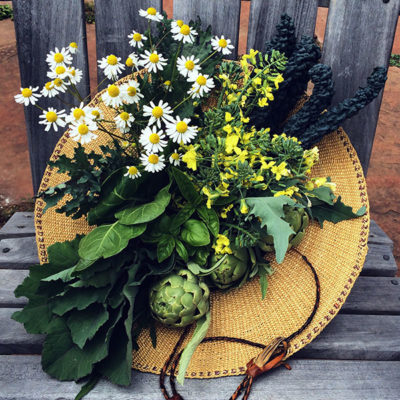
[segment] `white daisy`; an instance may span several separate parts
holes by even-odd
[[[55,51],[50,51],[46,58],[46,61],[51,68],[55,68],[56,66],[70,64],[72,63],[72,57],[70,54],[69,49],[63,48],[60,51],[56,46]]]
[[[170,163],[175,166],[179,166],[180,164],[181,154],[178,153],[178,152],[176,148],[173,153],[170,155],[169,160]]]
[[[185,77],[189,77],[193,75],[197,76],[200,70],[199,59],[195,59],[195,55],[192,55],[188,57],[183,56],[179,57],[177,61],[177,68],[180,74]]]
[[[102,69],[104,74],[108,79],[113,80],[117,80],[118,78],[118,74],[120,74],[125,68],[125,67],[121,62],[120,64],[121,58],[122,57],[116,57],[116,56],[112,54],[105,57],[104,57],[100,60],[98,60],[99,68],[101,68]]]
[[[182,41],[184,43],[193,43],[195,39],[195,37],[198,33],[192,28],[188,25],[187,24],[183,24],[180,28],[178,26],[171,29],[171,31],[173,34],[173,39],[178,41]]]
[[[161,171],[165,166],[165,160],[163,155],[160,156],[156,154],[144,154],[140,156],[141,160],[141,161],[144,166],[146,171],[154,173],[157,172]]]
[[[192,94],[193,97],[201,97],[208,93],[211,89],[215,87],[213,79],[207,75],[198,74],[197,76],[193,75],[189,77],[188,81],[192,81],[194,82],[192,87],[188,92],[188,94]]]
[[[139,58],[138,57],[135,53],[131,53],[126,60],[126,62],[125,63],[128,68],[134,68],[138,69],[138,67],[140,64]]]
[[[79,83],[81,81],[83,74],[83,72],[79,69],[74,67],[70,67],[68,68],[67,69],[67,75],[71,83],[75,85]]]
[[[76,54],[78,51],[78,44],[75,42],[71,42],[68,47],[69,52],[72,54]]]
[[[51,98],[52,97],[56,96],[59,92],[53,81],[48,81],[42,89],[41,92],[42,96]]]
[[[159,22],[163,20],[163,16],[153,7],[150,7],[146,10],[140,9],[139,11],[139,15],[153,21]]]
[[[179,29],[184,25],[184,21],[182,20],[173,20],[171,23],[171,28],[174,29]]]
[[[102,111],[98,108],[96,107],[92,107],[86,106],[85,109],[85,114],[89,117],[95,121],[102,120],[103,118],[104,120]]]
[[[223,35],[219,38],[216,36],[211,40],[211,44],[212,46],[214,51],[222,52],[223,56],[224,55],[232,54],[231,53],[234,48],[234,47],[231,43],[231,39],[225,39]]]
[[[146,50],[144,54],[141,55],[141,59],[142,58],[139,62],[139,64],[148,69],[149,72],[156,72],[159,70],[163,70],[163,68],[167,63],[167,59],[163,58],[163,56],[162,55],[157,53],[157,51],[149,52],[151,51]]]
[[[140,33],[134,30],[132,32],[128,37],[130,39],[129,44],[133,47],[137,47],[139,50],[145,44],[142,42],[147,40],[147,37]]]
[[[114,119],[116,124],[116,126],[122,133],[126,133],[129,132],[131,126],[133,121],[135,120],[134,116],[130,113],[124,111],[116,116]]]
[[[63,93],[67,91],[67,86],[65,82],[61,79],[59,78],[57,78],[53,80],[54,85],[60,93]]]
[[[85,106],[83,102],[81,102],[78,107],[73,107],[70,112],[70,114],[66,117],[66,121],[69,123],[80,122],[84,122],[89,119],[89,120],[93,120],[95,119],[91,112],[91,107]]]
[[[76,141],[80,141],[82,145],[88,143],[98,136],[93,132],[97,130],[97,124],[93,121],[88,119],[84,122],[80,122],[76,121],[70,125],[70,131],[69,135],[72,139]]]
[[[65,110],[62,110],[58,111],[55,109],[51,107],[50,106],[47,110],[43,110],[42,114],[38,117],[41,119],[38,124],[42,124],[46,125],[45,130],[46,132],[50,130],[52,128],[56,131],[58,131],[58,127],[65,127],[66,123],[64,119],[66,117],[65,112]]]
[[[121,94],[123,98],[123,101],[128,104],[138,103],[143,96],[144,95],[140,93],[139,84],[137,81],[133,80],[129,80],[128,82],[120,86]]]
[[[158,128],[161,128],[161,120],[165,123],[173,121],[172,111],[170,107],[166,101],[164,104],[163,100],[160,100],[157,106],[151,101],[149,106],[145,105],[143,108],[143,115],[146,117],[150,117],[148,124],[150,126],[156,124]]]
[[[30,104],[34,105],[38,100],[41,96],[40,94],[36,93],[34,93],[38,91],[39,87],[32,88],[34,87],[30,86],[27,88],[21,88],[21,93],[19,94],[14,96],[16,102],[20,104],[25,104],[23,105],[28,106]]]
[[[63,80],[68,76],[67,67],[63,65],[57,65],[51,70],[47,73],[47,76],[52,79],[54,79],[58,78]]]
[[[116,108],[122,105],[123,103],[123,97],[119,86],[112,84],[110,84],[107,89],[102,95],[102,99],[106,106],[110,106]]]
[[[145,128],[139,138],[139,141],[143,146],[146,152],[153,153],[157,153],[162,151],[166,146],[168,142],[167,140],[163,140],[166,138],[163,132],[159,132],[156,126],[151,127],[153,128],[147,127]]]
[[[198,126],[189,126],[190,122],[190,118],[184,118],[182,121],[178,115],[176,119],[171,123],[166,123],[166,132],[173,142],[180,144],[183,142],[186,146],[192,139],[196,137],[198,129]]]
[[[124,176],[128,176],[129,178],[133,179],[137,178],[141,176],[141,174],[136,166],[127,166],[127,171],[124,175]]]

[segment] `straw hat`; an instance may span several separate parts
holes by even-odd
[[[325,221],[323,230],[315,221],[311,223],[303,240],[297,248],[313,265],[318,275],[321,287],[319,307],[311,324],[289,344],[288,357],[300,350],[318,336],[340,310],[362,268],[367,251],[367,242],[369,231],[369,207],[365,180],[359,159],[345,132],[341,129],[324,137],[319,144],[320,160],[312,171],[312,176],[330,176],[337,185],[337,194],[341,195],[344,202],[356,210],[366,205],[368,213],[362,217],[334,224]],[[270,277],[266,298],[262,301],[258,279],[254,279],[241,288],[226,292],[216,291],[211,296],[211,325],[207,336],[228,336],[266,344],[278,337],[286,337],[300,328],[310,314],[315,302],[315,284],[312,273],[298,252],[290,249],[281,265],[271,262],[276,272]],[[186,375],[195,378],[208,378],[244,374],[247,362],[259,353],[259,349],[239,343],[220,341],[201,344],[195,352]],[[55,212],[54,207],[43,214],[45,202],[38,198],[35,208],[35,222],[38,251],[41,264],[47,261],[46,247],[54,243],[73,239],[77,234],[88,233],[91,229],[85,219],[73,220]],[[157,349],[153,348],[147,331],[139,337],[140,350],[133,354],[133,368],[146,372],[159,373],[181,334],[181,330],[157,325]],[[51,157],[51,161],[63,154],[71,156],[77,143],[70,138],[67,131],[60,139]],[[41,191],[65,181],[67,177],[47,167],[40,186]],[[108,141],[108,136],[99,130],[97,140],[86,145],[87,150],[96,150]],[[112,111],[100,102],[100,92],[90,103],[99,107],[110,120]]]

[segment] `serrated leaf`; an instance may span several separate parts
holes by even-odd
[[[121,224],[127,225],[140,224],[149,222],[155,219],[164,213],[165,210],[171,199],[171,195],[168,191],[171,185],[169,185],[160,190],[160,191],[152,202],[145,204],[128,208],[119,212],[114,215],[119,220]]]
[[[79,254],[81,258],[89,260],[95,260],[101,257],[108,258],[121,252],[128,244],[130,240],[141,235],[145,231],[146,227],[145,224],[130,226],[123,225],[117,221],[115,223],[107,225],[102,225],[96,228],[81,240],[79,248]]]
[[[167,259],[169,257],[170,257],[175,247],[175,242],[174,238],[170,235],[166,235],[164,234],[160,239],[157,246],[157,258],[160,263]]]
[[[197,211],[201,219],[203,220],[214,237],[217,237],[219,233],[220,224],[219,223],[219,218],[217,214],[213,208],[209,209],[205,206],[204,205],[197,208]]]
[[[315,189],[308,193],[313,196],[314,196],[320,200],[331,205],[333,205],[335,197],[335,196],[331,189],[328,187],[321,186],[321,187]]]
[[[295,202],[287,196],[280,196],[278,197],[272,197],[246,198],[245,200],[250,208],[249,213],[261,219],[261,226],[267,228],[267,233],[273,237],[276,257],[276,261],[281,264],[288,248],[290,234],[295,233],[287,222],[283,220],[284,215],[283,206],[286,205],[290,205],[294,206]]]
[[[66,322],[69,329],[70,329],[72,340],[78,347],[82,349],[88,340],[92,339],[101,326],[108,320],[109,315],[103,304],[98,304],[96,303],[81,311],[75,311],[71,313]]]
[[[339,196],[336,202],[332,205],[324,203],[319,205],[312,206],[312,214],[313,218],[318,220],[322,229],[323,223],[325,221],[336,223],[346,220],[362,216],[366,213],[366,206],[361,207],[355,214],[351,207],[346,205],[341,201],[341,197]]]

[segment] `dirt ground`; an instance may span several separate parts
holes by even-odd
[[[19,73],[13,22],[9,20],[0,21],[0,172],[0,209],[8,205],[21,203],[33,195],[32,188],[23,107],[14,103],[13,95],[17,93],[20,86]],[[386,85],[367,179],[372,218],[382,227],[395,242],[394,252],[399,265],[400,263],[400,134],[400,68],[391,67]],[[96,73],[95,30],[93,25],[87,25],[90,72],[92,89],[96,84]],[[244,53],[246,44],[248,19],[249,2],[242,2],[241,30],[239,41],[239,52]],[[322,42],[326,21],[327,9],[320,9],[317,23],[316,34]],[[400,27],[398,29],[392,53],[400,54]],[[172,0],[164,1],[164,6],[170,16],[172,13]]]

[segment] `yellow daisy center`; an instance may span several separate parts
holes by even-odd
[[[138,171],[138,169],[134,166],[130,166],[132,167],[129,167],[128,173],[131,175],[136,175]]]
[[[56,63],[60,63],[64,61],[64,56],[60,53],[55,53],[54,56],[54,60]]]
[[[157,54],[153,53],[152,53],[149,58],[150,62],[153,63],[158,63],[159,59],[159,56]]]
[[[46,117],[47,121],[52,123],[56,121],[58,117],[56,113],[54,111],[50,111],[46,113]]]
[[[85,115],[85,113],[82,109],[78,108],[77,108],[73,110],[73,115],[76,120],[78,120]]]
[[[100,117],[100,112],[97,110],[93,110],[91,113],[96,119]]]
[[[197,83],[202,86],[206,85],[207,80],[206,79],[204,76],[201,75],[200,74],[196,80]]]
[[[53,86],[53,82],[51,80],[49,83],[48,81],[45,85],[45,87],[48,91],[49,90],[53,88],[52,84]]]
[[[176,126],[176,130],[180,133],[184,133],[186,132],[188,127],[186,123],[183,121],[179,121],[181,122],[178,122]]]
[[[81,135],[86,135],[89,131],[89,129],[87,125],[86,124],[83,124],[79,125],[78,129],[78,133]]]
[[[76,70],[73,68],[72,67],[69,71],[69,73],[73,76],[77,75],[76,74]]]
[[[128,95],[133,97],[134,96],[137,94],[137,89],[135,87],[131,86],[127,88],[127,93]]]
[[[223,48],[227,47],[227,43],[228,44],[226,40],[224,39],[220,39],[218,42],[219,47]]]
[[[149,137],[149,141],[153,144],[158,144],[160,140],[160,138],[158,134],[156,133],[152,133]]]
[[[153,7],[151,7],[147,9],[147,13],[150,15],[151,15],[155,16],[157,12],[155,8]]]
[[[189,60],[185,62],[185,68],[189,70],[193,70],[195,66],[194,61],[190,60]]]
[[[179,160],[179,154],[175,152],[176,153],[174,153],[170,156],[175,160]]]
[[[57,75],[61,75],[61,74],[65,73],[66,70],[64,66],[59,66],[57,67],[56,67],[55,71]]]
[[[159,118],[163,116],[163,109],[161,107],[157,106],[152,110],[152,115],[156,118],[158,119]]]
[[[171,81],[170,80],[166,80],[164,83],[164,85],[169,86],[171,85]]]
[[[181,26],[180,33],[184,35],[189,35],[190,33],[190,27],[187,25],[185,24]]]
[[[184,25],[184,21],[182,20],[177,20],[176,22],[177,26],[182,27]]]
[[[123,112],[120,114],[120,118],[125,121],[129,121],[128,120],[130,116],[129,113],[125,112]]]
[[[56,78],[53,82],[54,82],[55,86],[60,87],[63,83],[61,79],[60,78]]]
[[[118,61],[117,57],[114,55],[111,55],[107,56],[107,63],[110,65],[116,65]]]
[[[149,163],[153,164],[157,164],[159,160],[159,157],[157,155],[153,154],[149,155],[148,159]]]
[[[32,90],[28,88],[23,88],[25,89],[22,89],[21,93],[23,97],[27,98],[31,96],[32,94]]]
[[[134,65],[133,61],[129,56],[126,61],[126,65],[129,67],[133,67]]]
[[[133,39],[138,42],[142,40],[142,35],[140,33],[136,33],[133,35]]]
[[[119,88],[115,85],[113,85],[113,84],[109,86],[107,90],[109,95],[112,97],[116,97],[118,96],[120,92]]]
[[[77,49],[78,47],[77,43],[76,42],[72,42],[69,44],[69,48],[70,47]]]

